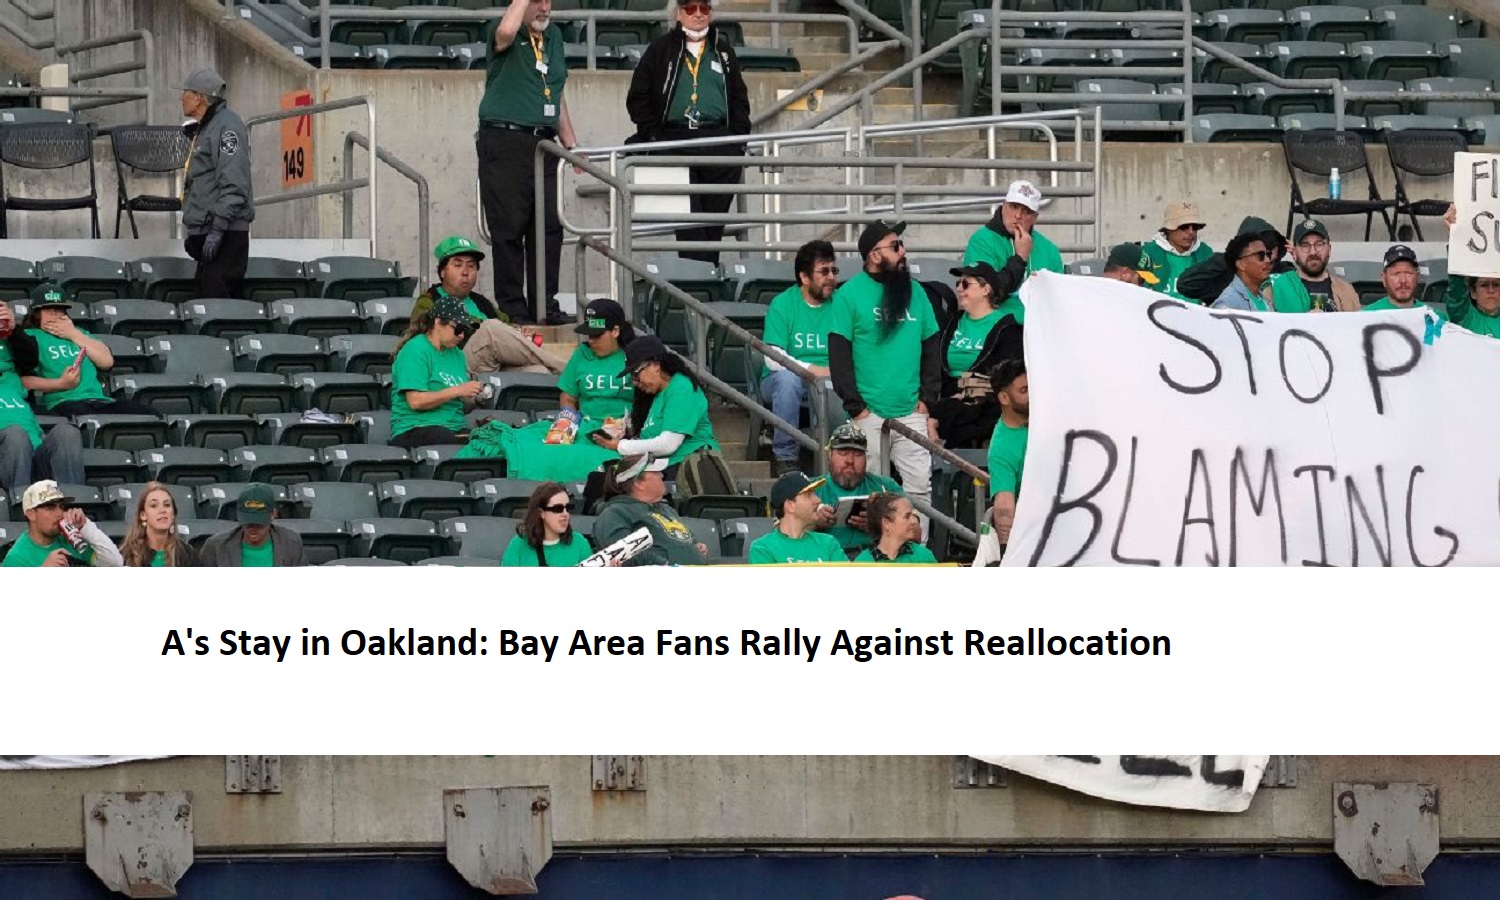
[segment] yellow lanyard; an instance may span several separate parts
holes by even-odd
[[[180,205],[185,200],[189,169],[197,143],[198,138],[203,129],[203,124],[201,121],[200,129],[196,131],[193,138],[183,166],[183,176],[181,180],[179,197]]]
[[[690,59],[686,60],[686,66],[692,77],[693,81],[692,92],[689,99],[694,106],[698,100],[699,76],[699,70],[703,53],[706,46],[704,42],[696,54]]]
[[[547,80],[548,68],[544,64],[544,39],[531,29],[528,36],[537,64],[536,69],[540,75],[543,87],[543,96],[548,102],[552,97],[552,93]]]

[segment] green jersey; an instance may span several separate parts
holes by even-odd
[[[548,567],[574,567],[593,554],[586,536],[574,532],[569,543],[562,541],[543,545],[544,564]],[[520,536],[510,541],[504,551],[501,560],[501,565],[505,567],[540,567],[539,553],[527,540]]]
[[[1463,276],[1451,275],[1448,280],[1444,301],[1448,320],[1477,334],[1500,339],[1500,320],[1498,315],[1484,313],[1471,301],[1466,280]]]
[[[840,500],[847,497],[866,497],[879,492],[900,494],[904,491],[898,483],[887,477],[866,473],[864,479],[852,488],[843,488],[837,485],[833,478],[828,477],[814,492],[823,504],[836,508]],[[835,538],[846,552],[864,547],[872,540],[866,531],[852,527],[840,521],[825,532]]]
[[[92,565],[95,553],[94,548],[90,545],[81,553],[60,534],[46,545],[38,545],[32,540],[29,529],[18,537],[0,566],[9,567],[42,567],[51,553],[60,549],[76,560]]]
[[[988,263],[998,270],[1003,270],[1006,262],[1015,252],[1013,239],[994,230],[987,225],[976,230],[970,238],[965,250],[963,265],[968,266],[981,261]],[[1061,274],[1065,271],[1061,254],[1056,244],[1042,233],[1032,230],[1033,247],[1027,261],[1026,277],[1039,269]],[[1015,316],[1020,323],[1024,325],[1024,308],[1017,293],[1013,293],[1000,307],[1007,313]]]
[[[482,125],[512,124],[535,127],[557,127],[567,74],[563,37],[559,28],[550,24],[540,36],[526,23],[521,25],[512,43],[500,52],[495,47],[495,34],[501,20],[492,20],[487,27],[487,58],[484,93],[477,114]]]
[[[685,374],[676,374],[662,390],[655,395],[639,438],[647,441],[668,431],[686,435],[680,446],[668,459],[669,464],[676,465],[697,449],[704,447],[720,452],[720,446],[714,436],[705,393],[697,389]]]
[[[807,532],[799,538],[792,538],[776,530],[759,537],[751,544],[748,553],[748,561],[752,564],[821,563],[845,563],[849,561],[838,541],[829,534],[815,531]]]
[[[408,404],[406,391],[434,392],[462,384],[469,380],[464,352],[457,347],[439,351],[424,334],[411,337],[402,347],[393,362],[391,396],[391,435],[396,436],[420,427],[437,426],[460,432],[465,426],[464,404],[460,398],[452,399],[437,407],[426,411],[416,411]]]
[[[27,392],[14,365],[8,341],[0,340],[0,430],[17,425],[25,430],[34,448],[41,444],[43,436],[40,426],[27,400]]]
[[[894,559],[888,559],[878,552],[876,547],[872,544],[857,555],[853,562],[860,563],[905,564],[936,564],[937,560],[930,550],[923,544],[908,541],[900,550]]]
[[[605,357],[598,356],[583,342],[570,357],[557,383],[561,391],[576,398],[583,418],[598,421],[608,418],[625,418],[632,403],[633,389],[629,376],[622,374],[626,365],[625,353],[620,349]]]
[[[1007,426],[1003,419],[996,424],[989,447],[988,456],[988,467],[990,478],[990,496],[1005,492],[1019,496],[1021,478],[1027,446],[1028,426],[1018,428]]]
[[[1199,301],[1187,297],[1175,290],[1177,279],[1187,270],[1214,257],[1214,250],[1209,245],[1201,241],[1187,255],[1177,253],[1157,239],[1142,244],[1143,255],[1149,266],[1148,271],[1158,279],[1158,283],[1147,287],[1167,296],[1197,305]]]
[[[1004,309],[997,308],[977,319],[970,318],[967,314],[961,317],[956,330],[946,352],[946,364],[950,376],[956,378],[971,370],[983,349],[985,340],[993,328],[1006,314]]]
[[[787,289],[772,300],[765,319],[763,337],[766,343],[779,348],[792,358],[808,365],[829,367],[828,341],[835,305],[831,300],[814,307],[805,300],[798,285]],[[774,370],[767,365],[762,373],[766,376]]]
[[[254,546],[242,541],[241,546],[241,567],[274,567],[274,549],[272,541],[268,539],[260,546]]]
[[[1385,296],[1362,307],[1361,311],[1375,311],[1406,310],[1426,307],[1425,304],[1421,303],[1416,300],[1411,302],[1408,306],[1400,307],[1392,303],[1390,299]]]
[[[103,389],[96,366],[76,343],[53,335],[41,329],[27,329],[26,333],[36,339],[39,352],[39,363],[35,375],[40,378],[53,379],[61,377],[66,369],[71,366],[76,358],[83,355],[78,386],[71,389],[42,394],[43,406],[49,410],[64,402],[94,399],[108,399]],[[90,336],[88,332],[82,332],[86,337]]]
[[[922,342],[940,331],[932,308],[920,283],[912,281],[910,304],[905,318],[886,333],[881,329],[882,286],[863,271],[847,281],[833,297],[832,332],[850,341],[858,391],[868,409],[882,418],[896,418],[913,413],[920,398]]]

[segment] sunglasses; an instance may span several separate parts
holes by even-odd
[[[710,15],[711,7],[711,3],[703,3],[693,2],[680,5],[680,9],[690,15]]]
[[[872,249],[883,250],[891,248],[900,249],[904,247],[904,242],[898,238],[885,244],[878,245]]]
[[[1243,259],[1248,258],[1256,258],[1257,260],[1265,262],[1271,259],[1276,259],[1277,255],[1275,251],[1263,249],[1246,254],[1239,258]]]
[[[631,372],[631,378],[638,378],[649,366],[653,364],[652,362],[646,362],[634,368]]]
[[[975,286],[984,287],[983,282],[971,279],[959,279],[955,284],[956,289],[961,290]]]
[[[813,269],[814,274],[823,275],[835,275],[839,274],[839,268],[835,265],[833,266],[817,267]]]
[[[543,505],[539,508],[544,512],[555,514],[567,513],[570,509],[570,504],[555,504],[553,505]]]

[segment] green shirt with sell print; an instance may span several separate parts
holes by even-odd
[[[763,337],[765,343],[779,348],[792,358],[807,365],[829,367],[828,341],[835,304],[831,300],[812,307],[806,300],[797,285],[789,288],[772,299],[765,319]],[[767,365],[764,369],[764,376],[768,376],[774,370]]]
[[[437,426],[460,432],[465,426],[464,404],[460,398],[453,399],[431,410],[416,411],[408,404],[406,391],[434,392],[462,384],[469,380],[464,352],[460,348],[437,349],[424,334],[409,339],[398,352],[392,367],[391,410],[391,435],[396,436],[420,427]]]
[[[633,391],[630,377],[623,374],[627,359],[621,349],[603,357],[598,356],[583,342],[571,356],[557,382],[561,391],[577,398],[582,418],[598,421],[608,418],[624,419],[632,403]]]
[[[675,432],[686,436],[680,446],[668,459],[669,464],[676,465],[697,449],[704,447],[714,451],[720,451],[720,446],[715,438],[708,411],[708,403],[705,393],[697,389],[684,374],[675,374],[670,381],[653,399],[644,426],[639,435],[640,439],[649,440],[665,432]]]
[[[27,400],[27,393],[15,368],[8,342],[0,339],[0,430],[17,425],[25,430],[34,448],[41,444],[43,436],[40,426]]]
[[[823,563],[845,563],[850,562],[838,541],[827,533],[813,531],[805,533],[799,538],[792,538],[775,529],[752,542],[748,552],[748,561],[752,564]]]
[[[898,418],[913,413],[920,398],[921,344],[939,331],[933,309],[921,285],[912,280],[910,304],[905,319],[894,326],[888,334],[882,331],[880,319],[884,288],[865,272],[860,272],[841,287],[833,297],[832,333],[850,340],[858,391],[868,410],[882,418]]]
[[[81,353],[84,358],[80,368],[80,379],[78,385],[71,389],[41,394],[44,407],[50,410],[62,403],[79,400],[108,399],[103,389],[96,366],[75,342],[52,335],[42,329],[27,329],[26,333],[36,339],[39,352],[39,362],[35,376],[52,380],[60,377]],[[83,331],[83,336],[90,337],[89,332]]]
[[[946,364],[950,376],[956,378],[971,370],[983,348],[984,342],[993,328],[1006,314],[1004,310],[998,308],[975,320],[965,314],[961,319],[946,352]]]

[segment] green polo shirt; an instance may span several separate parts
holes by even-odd
[[[506,123],[534,127],[557,127],[567,72],[562,34],[557,26],[549,25],[543,33],[540,55],[548,70],[543,75],[536,67],[538,60],[530,39],[531,29],[527,23],[522,24],[512,43],[500,52],[495,47],[495,35],[500,19],[488,24],[487,59],[484,93],[477,113],[483,126]]]
[[[850,562],[838,541],[829,534],[816,531],[807,532],[799,538],[792,538],[776,530],[759,537],[749,546],[748,561],[752,564],[828,563],[845,563]]]
[[[25,430],[34,448],[40,445],[43,439],[41,428],[27,400],[27,393],[15,368],[8,342],[0,339],[0,430],[17,425]]]
[[[1003,419],[996,424],[989,447],[988,458],[991,497],[1003,491],[1019,496],[1021,478],[1027,446],[1028,428],[1024,426],[1019,428],[1008,426]]]
[[[697,389],[684,374],[675,374],[665,388],[655,395],[639,437],[647,441],[665,432],[675,432],[686,436],[680,446],[668,459],[670,465],[678,464],[698,448],[706,447],[714,451],[720,451],[720,446],[715,438],[708,411],[708,402],[704,392]]]
[[[457,347],[439,351],[424,334],[419,334],[409,339],[398,352],[392,366],[391,411],[391,435],[396,436],[420,427],[441,426],[453,431],[461,431],[465,426],[464,403],[458,397],[430,410],[416,411],[409,405],[405,392],[412,390],[431,392],[462,384],[469,380],[464,352]]]
[[[950,376],[957,378],[970,371],[983,349],[985,340],[993,328],[1007,314],[1003,309],[997,308],[977,319],[973,319],[966,315],[962,317],[946,351],[946,364]]]
[[[41,329],[27,329],[26,333],[36,339],[39,352],[39,363],[35,376],[47,379],[58,379],[82,352],[81,348],[72,341],[57,337]],[[80,379],[77,386],[68,390],[51,392],[42,394],[42,404],[49,410],[65,402],[94,399],[108,399],[103,389],[97,367],[84,353],[84,360],[80,368]],[[83,335],[89,338],[89,332],[85,331]]]
[[[699,65],[691,52],[683,48],[680,60],[680,70],[677,74],[675,91],[667,108],[665,125],[685,127],[687,110],[694,106],[700,115],[700,126],[724,125],[729,117],[725,74],[721,60],[713,47],[704,42]],[[697,71],[693,78],[693,66]],[[696,95],[694,103],[691,98]]]
[[[858,391],[870,412],[883,418],[898,418],[913,413],[920,398],[921,344],[939,331],[932,307],[919,283],[912,281],[910,305],[905,319],[885,335],[881,329],[880,316],[884,288],[865,272],[859,272],[834,294],[831,332],[850,340]]]
[[[814,307],[805,300],[798,286],[792,286],[772,299],[765,319],[763,339],[769,345],[780,348],[789,356],[808,365],[829,366],[828,341],[835,305],[831,300]],[[762,377],[769,375],[773,370],[765,366]]]
[[[570,357],[557,382],[561,391],[576,398],[583,418],[599,422],[609,417],[619,419],[625,417],[632,404],[633,389],[629,376],[623,374],[627,359],[621,349],[603,357],[597,356],[587,344],[582,343]]]

